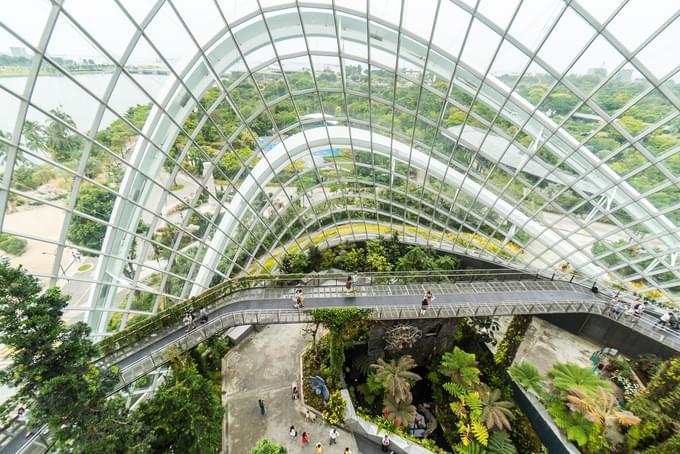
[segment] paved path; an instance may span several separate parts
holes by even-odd
[[[244,341],[231,350],[225,359],[226,366],[223,370],[223,399],[226,403],[227,417],[227,435],[226,446],[228,454],[247,454],[260,438],[265,437],[286,447],[289,454],[313,453],[315,442],[321,442],[324,454],[341,454],[348,445],[353,453],[371,454],[370,445],[359,450],[352,434],[341,430],[337,445],[328,446],[328,437],[330,427],[318,418],[316,424],[306,423],[300,413],[302,406],[299,400],[291,401],[291,385],[294,380],[299,380],[299,356],[303,351],[305,344],[300,325],[271,325],[251,335]],[[288,434],[291,424],[301,433],[306,430],[310,435],[310,444],[302,449],[299,439],[292,441]],[[257,405],[258,399],[265,399],[266,416],[261,416]]]

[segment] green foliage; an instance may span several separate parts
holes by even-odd
[[[490,389],[486,386],[483,386],[479,393],[482,409],[479,420],[485,424],[488,429],[510,429],[511,425],[510,421],[515,418],[511,410],[514,406],[513,402],[501,400],[501,392],[497,389]]]
[[[556,400],[548,407],[548,411],[557,426],[564,431],[568,439],[575,442],[581,447],[585,446],[588,442],[590,434],[594,431],[594,424],[586,419],[584,416],[576,412],[571,412],[563,402]]]
[[[469,388],[476,384],[480,383],[480,374],[474,354],[465,352],[456,346],[452,352],[445,353],[442,357],[439,370],[444,375],[451,378],[452,382],[459,386],[446,391],[450,392],[455,396],[461,394],[465,388]]]
[[[642,454],[676,454],[680,452],[680,434],[676,434],[665,441],[654,446],[648,448],[643,451],[642,450]]]
[[[284,446],[276,444],[265,438],[261,438],[258,442],[255,447],[251,449],[250,454],[286,454],[288,451]]]
[[[435,267],[431,256],[423,249],[417,246],[409,248],[408,252],[399,259],[395,269],[398,271],[422,271],[433,270]]]
[[[27,241],[23,239],[4,233],[0,233],[0,250],[4,251],[10,254],[17,256],[21,256],[26,251],[27,247]]]
[[[283,258],[281,264],[281,272],[288,274],[307,273],[310,263],[308,257],[305,253],[298,253],[296,254],[286,254]]]
[[[361,408],[357,408],[357,414],[364,419],[375,424],[380,430],[398,435],[400,437],[413,443],[421,446],[437,454],[449,454],[448,452],[440,448],[433,440],[429,439],[417,438],[395,424],[384,416],[375,416],[368,413]]]
[[[481,445],[473,441],[466,445],[462,443],[456,445],[454,448],[456,454],[486,454],[487,450]]]
[[[531,322],[532,317],[525,315],[515,315],[512,319],[502,340],[498,346],[494,360],[499,367],[504,370],[508,368],[512,363],[528,328]]]
[[[543,378],[537,368],[533,365],[527,362],[523,362],[518,364],[514,364],[509,370],[514,380],[527,390],[533,390],[540,396],[544,391],[542,383],[543,382]]]
[[[376,400],[380,399],[383,395],[384,389],[382,385],[376,378],[376,374],[373,372],[369,372],[366,376],[366,382],[361,384],[357,386],[357,390],[361,393],[365,402],[370,406],[372,406]]]
[[[142,430],[136,421],[119,425],[120,420],[127,421],[127,411],[122,398],[106,399],[107,395],[118,380],[115,370],[99,370],[89,362],[98,352],[89,339],[90,328],[81,322],[66,326],[61,317],[69,300],[56,287],[42,292],[37,280],[27,275],[22,268],[11,268],[4,264],[0,266],[0,342],[11,348],[11,364],[0,372],[0,382],[15,389],[15,394],[3,404],[0,411],[3,419],[8,418],[19,401],[30,406],[30,426],[48,423],[54,441],[59,447],[69,445],[69,452],[101,452],[109,442],[120,443],[120,452],[132,446],[143,452]]]
[[[173,364],[172,373],[158,389],[153,398],[141,404],[136,416],[148,427],[152,429],[151,445],[153,450],[157,452],[206,453],[219,451],[221,444],[221,424],[223,412],[218,394],[214,392],[212,383],[198,373],[196,366],[190,362]]]
[[[412,383],[421,379],[419,375],[410,371],[417,366],[413,358],[409,355],[400,356],[398,361],[393,359],[388,362],[381,358],[378,359],[377,363],[370,366],[376,370],[374,376],[375,380],[380,383],[386,392],[397,402],[404,400],[410,400],[412,396],[410,390]]]
[[[489,454],[517,454],[517,450],[513,444],[509,434],[505,431],[494,431],[490,436],[487,448]]]
[[[385,394],[383,402],[383,415],[398,427],[409,427],[415,419],[416,413],[416,407],[412,403],[412,396],[409,394],[405,399],[397,400],[390,394]]]
[[[75,130],[75,124],[71,117],[66,113],[62,111],[53,109],[49,112],[57,119],[48,118],[45,129],[46,147],[54,161],[61,163],[75,161],[80,156],[82,144],[82,139],[72,131]]]
[[[313,323],[320,323],[331,331],[342,333],[348,326],[358,321],[367,319],[371,315],[371,310],[351,307],[340,307],[338,308],[323,308],[313,309],[308,311],[312,318]]]
[[[348,327],[352,324],[367,319],[371,312],[369,309],[364,309],[347,307],[341,308],[326,308],[314,309],[308,312],[312,317],[314,323],[320,323],[330,331],[329,335],[330,349],[329,353],[331,373],[329,386],[333,386],[342,373],[344,365],[344,353],[343,336]]]
[[[323,410],[322,415],[327,424],[337,426],[344,424],[344,416],[346,403],[339,390],[337,390],[332,392],[326,405]]]
[[[79,191],[78,198],[76,202],[75,209],[90,216],[103,220],[108,220],[113,209],[115,198],[114,194],[91,184],[82,184]],[[68,240],[77,245],[98,251],[102,245],[106,231],[106,225],[77,215],[73,215],[69,227],[67,236]],[[83,254],[90,255],[94,254],[83,250]]]
[[[561,392],[565,393],[572,388],[576,388],[588,393],[594,393],[597,388],[609,388],[610,386],[608,382],[600,378],[589,368],[580,367],[571,363],[557,363],[553,368],[548,371],[548,376],[552,379],[554,387]]]

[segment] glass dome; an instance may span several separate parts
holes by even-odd
[[[670,302],[680,296],[680,64],[676,48],[680,38],[680,10],[675,0],[658,0],[651,9],[645,0],[498,0],[337,0],[333,1],[131,0],[28,0],[6,9],[0,22],[0,170],[0,248],[11,263],[23,265],[48,285],[58,285],[73,297],[67,319],[86,319],[98,337],[237,274],[275,272],[284,253],[395,234],[403,241],[470,256],[515,269],[568,273]]]

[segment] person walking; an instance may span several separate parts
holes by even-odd
[[[662,325],[666,327],[670,327],[671,323],[670,323],[673,316],[674,315],[670,312],[666,312],[660,316],[659,320],[655,323],[654,328],[656,328]]]
[[[204,324],[208,322],[208,313],[206,308],[201,308],[200,312],[199,313],[199,319],[201,324]]]
[[[262,399],[258,399],[258,404],[260,411],[261,416],[266,416],[265,405],[264,401]]]
[[[348,293],[352,292],[353,290],[353,279],[351,275],[349,276],[348,276],[346,281],[345,284],[345,292]]]
[[[295,291],[294,301],[295,301],[294,307],[297,308],[303,308],[304,306],[304,293],[301,288],[297,288]]]
[[[420,315],[424,315],[429,306],[434,298],[430,290],[427,290],[424,295],[421,304],[421,308]]]
[[[309,436],[306,432],[304,430],[301,436],[301,446],[304,448],[309,442]]]
[[[381,451],[384,452],[389,452],[390,440],[387,434],[385,434],[381,442]]]
[[[337,439],[339,435],[339,434],[336,428],[334,426],[332,429],[331,427],[329,438],[329,445],[332,445],[337,444]]]
[[[294,400],[299,399],[299,391],[298,387],[297,382],[293,382],[292,385],[292,399]]]
[[[315,454],[323,454],[322,446],[321,443],[317,443],[315,447]]]
[[[348,447],[346,447],[343,454],[352,454],[350,448]]]
[[[191,317],[187,311],[183,319],[183,324],[185,328],[185,333],[188,333],[192,326],[192,321]]]
[[[289,432],[289,434],[292,440],[295,440],[297,437],[297,432],[294,426],[291,426]]]

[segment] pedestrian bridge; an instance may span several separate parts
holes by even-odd
[[[365,273],[361,275],[362,283],[349,294],[344,289],[345,274],[269,276],[261,276],[236,279],[209,290],[200,296],[127,329],[106,346],[108,353],[96,362],[102,366],[116,366],[120,368],[121,380],[116,389],[120,390],[165,364],[177,354],[188,350],[209,338],[222,333],[234,326],[303,323],[313,321],[309,309],[322,308],[353,307],[369,309],[372,320],[405,320],[423,318],[444,318],[584,313],[606,317],[675,350],[680,352],[680,335],[674,331],[654,329],[657,317],[643,314],[640,318],[623,315],[616,318],[609,309],[610,295],[592,293],[590,287],[564,280],[545,279],[524,273],[495,270],[458,272],[396,273]],[[0,453],[17,453],[42,452],[46,442],[39,434],[28,440],[22,439],[25,432],[21,426],[15,424],[6,428],[0,441]],[[180,315],[190,306],[207,308],[210,320],[186,333]],[[435,299],[425,314],[420,315],[420,301],[426,289],[433,292]],[[305,309],[294,309],[292,297],[297,286],[305,291]]]
[[[353,307],[370,309],[370,320],[404,320],[422,318],[440,318],[586,313],[607,317],[680,352],[680,334],[671,331],[654,329],[657,318],[649,314],[639,318],[624,315],[617,318],[608,310],[610,297],[593,293],[590,288],[565,281],[538,279],[534,276],[507,273],[502,275],[484,275],[487,280],[477,280],[480,276],[465,275],[467,279],[448,282],[424,275],[417,277],[421,282],[411,282],[400,278],[398,282],[380,283],[378,278],[356,287],[354,292],[347,294],[340,278],[318,278],[302,287],[306,294],[304,310],[294,309],[292,299],[295,286],[258,287],[234,291],[221,297],[207,308],[210,314],[208,323],[201,325],[186,333],[181,323],[176,323],[128,347],[118,349],[101,359],[101,365],[117,365],[121,370],[121,387],[126,386],[164,364],[177,353],[187,351],[201,342],[234,326],[303,323],[313,321],[308,309],[320,308]],[[426,289],[433,292],[436,299],[424,315],[420,315],[420,301]]]

